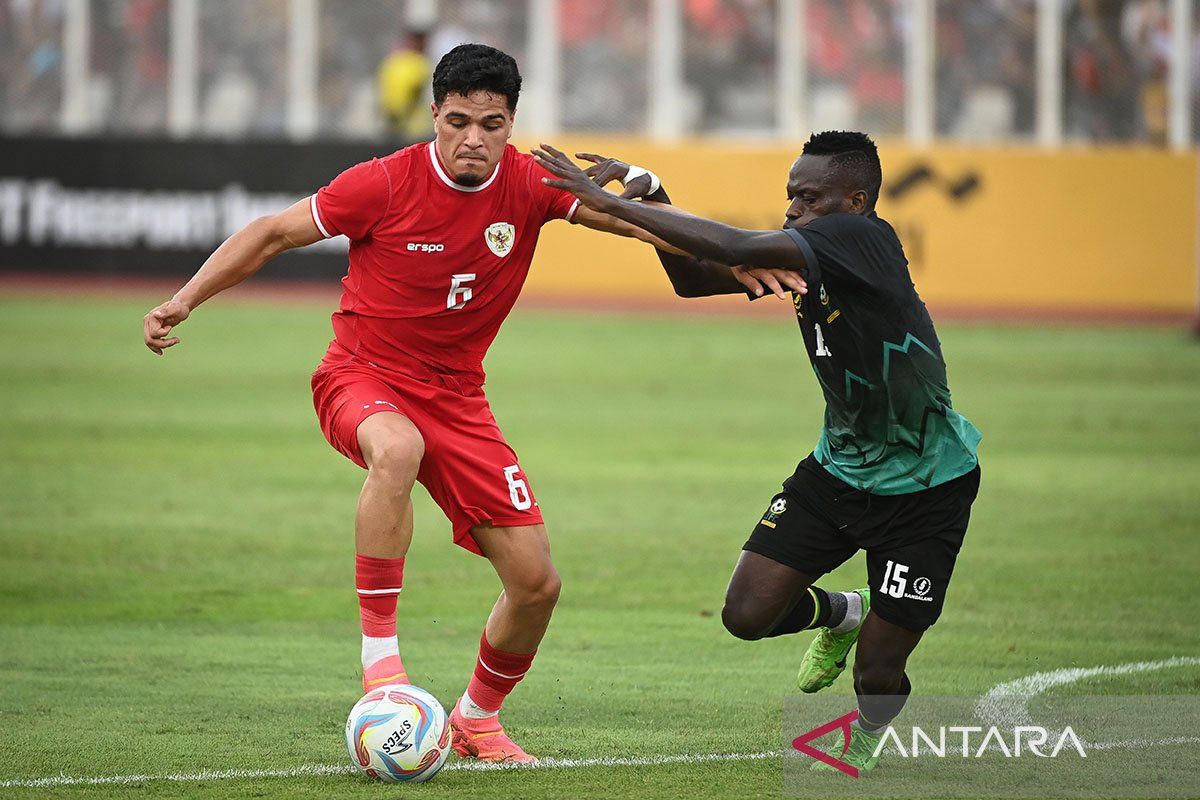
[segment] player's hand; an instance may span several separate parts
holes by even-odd
[[[156,354],[161,356],[165,349],[179,343],[179,337],[167,338],[173,327],[184,321],[190,315],[190,309],[183,303],[176,300],[172,300],[158,306],[147,314],[144,318],[144,340],[147,347]]]
[[[735,278],[757,296],[762,296],[765,290],[770,290],[773,294],[782,299],[788,299],[789,292],[793,291],[800,294],[806,294],[808,290],[806,282],[797,272],[788,269],[736,266],[731,269]]]
[[[616,196],[605,190],[592,181],[591,177],[564,153],[550,145],[542,143],[540,147],[532,150],[536,160],[556,178],[543,178],[542,182],[549,186],[566,190],[578,197],[581,203],[594,210],[608,214],[617,200]]]
[[[576,153],[576,158],[591,162],[593,165],[584,171],[598,186],[603,187],[614,180],[623,181],[628,173],[630,164],[614,158],[601,156],[593,153]],[[648,195],[652,186],[650,174],[642,174],[627,183],[620,197],[627,199],[641,198]]]

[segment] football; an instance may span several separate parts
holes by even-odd
[[[451,732],[447,716],[439,701],[429,693],[415,686],[396,684],[374,689],[361,698],[350,711],[345,730],[347,748],[352,761],[364,774],[388,782],[424,782],[436,775],[442,767],[449,752]]]

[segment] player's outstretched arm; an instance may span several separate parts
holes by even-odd
[[[764,284],[743,267],[734,267],[661,248],[656,248],[656,254],[676,294],[681,297],[692,298],[731,294],[742,294],[747,292],[756,297],[764,294]],[[672,208],[669,196],[661,186],[649,202],[660,204],[665,208]],[[804,291],[804,283],[797,273],[787,272],[782,278],[799,291]],[[764,278],[774,284],[769,288],[781,297],[785,296],[785,291],[772,275]]]
[[[661,248],[656,248],[656,254],[676,293],[679,297],[692,298],[719,295],[748,293],[754,297],[760,297],[768,291],[785,300],[790,291],[807,293],[807,285],[798,272],[786,269],[730,266]],[[673,208],[669,196],[661,185],[648,202],[669,209]]]
[[[796,271],[776,269],[733,267],[698,258],[667,245],[651,234],[617,218],[584,207],[575,213],[577,220],[583,211],[610,224],[624,225],[633,231],[630,235],[654,245],[660,262],[677,296],[689,298],[749,292],[754,297],[762,296],[768,290],[782,298],[787,298],[789,291],[806,292],[808,287]],[[631,164],[595,153],[576,153],[576,157],[592,163],[584,172],[597,186],[604,187],[613,181],[621,181],[625,188],[620,197],[627,199],[642,198],[646,201],[658,203],[668,209],[672,208],[669,195],[654,174],[639,167],[631,178]],[[604,230],[600,225],[589,225]]]
[[[546,184],[574,193],[584,205],[594,210],[625,220],[676,247],[695,256],[728,265],[748,264],[770,268],[799,269],[805,266],[803,255],[787,233],[780,231],[753,231],[733,227],[720,222],[619,197],[600,188],[566,155],[552,146],[544,144],[533,152],[536,158],[557,179],[543,179]]]
[[[179,338],[169,336],[173,328],[183,322],[197,306],[222,291],[236,285],[255,273],[270,259],[287,250],[311,244],[323,238],[311,216],[310,202],[307,197],[280,213],[256,219],[234,234],[218,247],[189,281],[168,301],[151,310],[144,318],[144,340],[147,347],[157,355],[162,355],[165,349],[178,344]]]
[[[597,185],[603,187],[615,180],[621,181],[624,187],[621,197],[628,199],[646,197],[655,190],[651,185],[650,173],[646,172],[638,178],[626,181],[631,166],[623,162],[589,153],[577,153],[578,157],[594,162],[584,173]],[[640,240],[662,250],[682,256],[690,255],[670,245],[661,239],[630,223],[580,204],[571,219],[572,224],[579,224],[591,229]]]
[[[637,239],[654,246],[679,255],[688,255],[683,251],[670,245],[661,239],[634,225],[616,217],[596,211],[581,204],[572,217],[571,222],[591,229],[624,237]]]

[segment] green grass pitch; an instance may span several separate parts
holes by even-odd
[[[348,764],[341,739],[345,714],[358,695],[358,623],[352,583],[352,517],[362,473],[324,443],[312,411],[307,379],[329,337],[328,308],[214,301],[178,330],[184,342],[159,360],[140,345],[140,320],[151,299],[0,299],[0,735],[0,780]],[[781,746],[781,708],[808,635],[745,644],[725,634],[718,619],[725,585],[744,538],[777,487],[815,442],[821,418],[820,396],[789,313],[781,303],[777,320],[518,312],[501,334],[488,363],[493,410],[519,453],[544,510],[566,588],[538,661],[504,714],[511,731],[536,754],[567,758],[763,752]],[[984,431],[982,490],[943,617],[913,657],[910,668],[917,693],[970,694],[1039,670],[1199,654],[1194,600],[1200,555],[1200,346],[1179,332],[1157,329],[942,326],[956,405]],[[446,772],[426,786],[396,789],[352,775],[0,790],[5,797],[125,797],[778,797],[782,780],[779,759],[492,773]],[[487,563],[451,545],[447,521],[419,491],[416,534],[400,605],[401,648],[413,679],[448,704],[461,692],[472,666],[480,627],[499,587]],[[1194,670],[1141,676],[1102,691],[1200,690]],[[833,589],[861,586],[865,571],[858,558],[822,582]],[[851,696],[847,680],[830,690]]]

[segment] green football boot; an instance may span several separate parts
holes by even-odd
[[[849,632],[836,633],[827,628],[819,629],[803,657],[797,677],[798,688],[805,693],[814,693],[833,684],[846,668],[847,656],[856,641],[870,606],[870,591],[868,587],[856,590],[862,601],[862,615],[859,625]]]
[[[843,756],[840,746],[835,746],[829,750],[828,754],[857,769],[861,772],[873,769],[876,765],[879,759],[876,751],[883,735],[882,731],[878,733],[871,733],[852,725],[850,742]],[[834,771],[836,768],[817,760],[810,768],[813,771]]]

